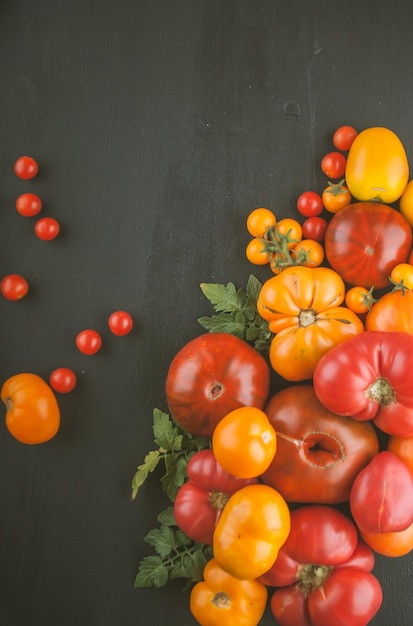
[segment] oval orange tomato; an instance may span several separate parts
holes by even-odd
[[[370,311],[367,315],[365,321],[366,330],[391,331],[398,331],[407,332],[413,334],[413,292],[408,291],[403,293],[401,290],[385,293],[378,301],[374,303]]]
[[[38,375],[29,373],[22,373],[11,377],[4,383],[1,393],[1,398],[7,408],[6,419],[6,425],[10,433],[19,441],[26,444],[37,444],[46,442],[57,434],[60,424],[60,410],[54,393],[49,385]]]
[[[379,554],[388,557],[398,557],[403,556],[409,553],[413,550],[413,523],[404,530],[396,532],[374,533],[369,534],[361,532],[361,537],[369,547]]]

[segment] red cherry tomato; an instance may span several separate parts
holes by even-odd
[[[16,208],[20,215],[27,217],[31,217],[37,215],[41,211],[42,207],[42,202],[40,198],[36,194],[30,193],[26,193],[19,196],[16,201]]]
[[[60,226],[57,220],[53,218],[49,217],[45,217],[38,220],[35,225],[35,233],[39,239],[45,241],[49,241],[55,239],[58,235],[60,231]]]
[[[82,331],[77,335],[76,340],[76,344],[80,352],[86,355],[92,355],[98,352],[102,345],[102,340],[100,334],[96,331],[92,329],[87,329]]]
[[[28,283],[25,278],[17,274],[9,274],[2,279],[0,285],[0,291],[3,296],[7,299],[13,301],[19,300],[24,297],[27,293],[29,288]]]
[[[358,133],[353,127],[346,125],[338,128],[335,132],[333,136],[333,143],[335,147],[339,150],[344,151],[348,151],[352,144]]]
[[[27,180],[31,179],[37,175],[38,171],[38,165],[36,161],[31,157],[27,156],[23,156],[18,158],[14,165],[14,172],[20,179]]]
[[[49,381],[52,388],[56,391],[60,393],[68,393],[72,391],[76,385],[77,381],[76,375],[71,369],[62,367],[54,370],[50,375]]]
[[[321,196],[317,193],[313,191],[306,191],[301,194],[297,200],[297,209],[302,215],[306,217],[317,216],[321,213],[323,209],[323,205]]]
[[[320,242],[324,241],[326,229],[328,224],[326,220],[318,216],[314,216],[306,219],[302,225],[302,229],[303,235],[306,239],[311,239]]]
[[[344,155],[339,152],[330,152],[323,157],[321,161],[321,169],[325,175],[329,178],[336,179],[340,179],[344,177],[346,165],[346,159]]]
[[[119,336],[123,336],[127,334],[132,330],[133,326],[133,318],[128,312],[124,311],[116,311],[109,316],[108,323],[109,328],[113,334]]]

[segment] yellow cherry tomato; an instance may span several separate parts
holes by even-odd
[[[247,220],[247,229],[250,234],[254,237],[263,237],[268,228],[273,227],[276,223],[276,217],[273,212],[266,208],[256,208],[248,215]]]
[[[323,246],[317,241],[309,239],[305,239],[295,245],[291,250],[292,255],[299,263],[301,265],[308,267],[316,267],[320,266],[324,259],[325,254]]]
[[[360,286],[355,286],[346,291],[345,302],[346,306],[352,311],[357,314],[362,314],[366,313],[370,310],[373,303],[377,301],[375,299],[372,295],[373,288],[368,289],[364,287]]]
[[[401,263],[396,265],[391,272],[390,277],[392,283],[395,288],[404,291],[402,289],[413,290],[413,266],[409,263]]]
[[[292,248],[299,242],[302,240],[302,228],[300,223],[296,220],[292,218],[282,218],[276,225],[276,231],[283,235],[288,235],[289,242],[288,243],[288,248]]]
[[[248,260],[252,263],[256,265],[263,265],[268,264],[270,260],[268,255],[264,247],[263,241],[258,237],[254,237],[248,244],[246,248],[246,256]]]
[[[399,204],[399,208],[401,213],[409,223],[413,227],[413,180],[410,180],[407,185],[400,199]]]

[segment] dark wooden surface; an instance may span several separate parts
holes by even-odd
[[[69,396],[59,396],[63,422],[58,436],[47,444],[31,448],[14,441],[0,422],[0,626],[81,626],[192,625],[187,595],[178,583],[161,590],[136,590],[132,586],[140,559],[151,551],[142,539],[166,504],[156,479],[145,486],[136,502],[130,501],[130,484],[135,468],[152,445],[152,408],[166,409],[163,388],[168,363],[181,346],[202,331],[195,319],[212,313],[198,286],[200,282],[233,282],[243,287],[251,270],[243,251],[248,238],[244,225],[249,210],[265,205],[281,216],[293,215],[296,197],[305,189],[321,190],[325,181],[318,166],[321,156],[331,148],[331,135],[339,125],[387,126],[400,135],[413,164],[413,47],[410,0],[377,1],[295,0],[1,0],[0,5],[0,211],[2,275],[21,272],[30,281],[30,294],[18,304],[1,300],[1,380],[24,370],[47,377],[56,366],[72,367],[78,375],[78,386]],[[411,586],[413,557],[392,560],[378,557],[375,570],[384,588],[384,605],[371,624],[409,626],[412,622]],[[20,217],[13,206],[17,196],[27,190],[37,193],[45,200],[43,213],[61,220],[61,237],[47,244],[34,237],[32,220]],[[107,316],[115,309],[129,309],[137,323],[132,335],[116,339],[106,328]],[[99,355],[83,356],[75,348],[75,335],[87,326],[102,331],[104,345]],[[18,180],[11,171],[16,158],[24,153],[34,156],[40,164],[40,175],[30,183]],[[275,623],[268,612],[261,622],[265,626]]]

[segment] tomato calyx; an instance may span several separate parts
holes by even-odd
[[[335,567],[329,565],[307,564],[300,564],[297,573],[297,585],[301,592],[307,597],[315,589],[322,587],[322,586]]]
[[[384,407],[388,406],[395,402],[396,402],[396,398],[395,393],[393,388],[387,380],[383,378],[377,378],[368,388],[366,391],[367,398],[379,404]]]
[[[317,314],[315,310],[310,308],[310,309],[301,310],[299,314],[298,321],[300,326],[305,328],[315,323],[317,318]]]
[[[208,399],[213,401],[216,400],[221,397],[224,392],[225,388],[223,384],[217,381],[216,381],[208,388],[207,393],[207,395]]]
[[[226,609],[230,607],[231,605],[231,599],[225,592],[221,591],[220,592],[216,592],[214,596],[211,601],[211,603],[219,609]]]
[[[227,493],[216,491],[211,491],[208,497],[208,501],[210,505],[218,511],[220,511],[224,508],[228,501],[231,496]]]
[[[321,431],[310,431],[304,435],[302,439],[298,439],[285,434],[281,432],[277,432],[277,436],[295,445],[304,461],[313,468],[324,470],[330,470],[340,463],[345,461],[346,457],[344,446],[334,434]]]
[[[393,285],[392,292],[400,291],[402,296],[406,295],[406,293],[409,294],[412,292],[412,289],[408,287],[405,283],[403,277],[400,281],[396,281],[389,277],[389,282]]]
[[[302,259],[291,255],[290,246],[300,241],[292,237],[291,234],[291,229],[285,233],[281,233],[275,226],[267,229],[263,238],[260,238],[263,244],[263,248],[269,259],[271,264],[275,267],[277,271],[281,271],[287,267],[291,266],[304,264]]]
[[[328,186],[326,190],[325,189],[326,193],[333,194],[331,195],[336,196],[340,194],[345,194],[349,191],[344,186],[345,180],[344,178],[337,183],[335,183],[328,181]]]

